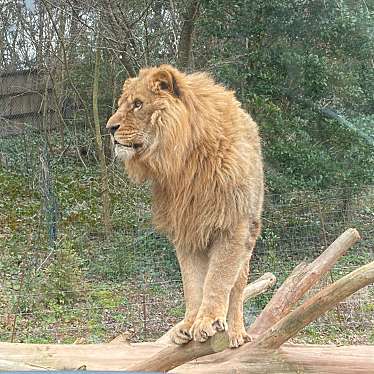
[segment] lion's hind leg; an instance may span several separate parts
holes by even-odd
[[[243,265],[241,270],[234,286],[231,291],[230,296],[229,308],[227,317],[228,321],[228,328],[229,344],[230,348],[236,348],[242,345],[246,342],[250,341],[250,338],[245,329],[243,314],[243,295],[244,289],[247,283],[248,274],[249,266],[249,258]]]
[[[237,279],[231,291],[228,314],[228,326],[229,346],[232,348],[236,348],[242,345],[246,342],[251,341],[251,337],[247,333],[245,329],[243,312],[244,294],[244,289],[247,283],[249,270],[249,265],[258,235],[260,231],[260,225],[257,221],[253,221],[249,229],[249,234],[246,245],[247,251],[247,257],[241,269]]]

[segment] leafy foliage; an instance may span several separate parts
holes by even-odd
[[[362,186],[373,181],[374,174],[372,109],[374,105],[374,90],[371,78],[374,73],[372,62],[374,56],[373,21],[373,4],[367,5],[363,2],[307,1],[234,1],[229,3],[222,1],[204,2],[205,13],[200,25],[199,41],[208,40],[209,50],[203,49],[209,56],[209,64],[217,77],[236,90],[242,102],[246,103],[260,125],[263,138],[269,189],[277,192],[303,188],[321,189],[336,186]]]

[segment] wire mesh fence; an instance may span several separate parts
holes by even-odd
[[[152,228],[150,185],[136,186],[129,182],[121,167],[112,162],[108,138],[102,135],[107,159],[113,233],[107,238],[102,221],[102,198],[104,191],[98,164],[92,108],[94,70],[99,76],[99,113],[104,121],[114,110],[123,80],[136,74],[141,67],[168,62],[185,71],[204,70],[231,89],[259,124],[263,137],[269,187],[266,193],[262,231],[251,262],[250,281],[269,271],[277,276],[277,288],[299,262],[313,260],[347,227],[356,227],[363,238],[338,263],[317,288],[334,281],[361,265],[374,260],[374,247],[373,124],[373,66],[372,29],[373,7],[369,2],[297,1],[254,2],[250,1],[103,1],[5,0],[0,15],[0,203],[0,341],[38,343],[106,343],[121,334],[132,341],[155,340],[184,316],[184,309],[181,277],[172,244]],[[374,344],[374,285],[361,290],[307,327],[294,338],[294,342],[349,344]],[[245,304],[245,321],[250,325],[273,294],[271,290]],[[285,191],[301,189],[296,192],[272,193],[274,185]],[[346,187],[327,189],[330,184]]]
[[[70,122],[70,131],[65,131],[65,148],[59,147],[60,133],[54,130],[49,134],[51,147],[46,147],[45,133],[26,128],[20,135],[0,138],[2,165],[0,169],[1,186],[0,213],[0,341],[20,342],[105,342],[122,333],[136,341],[156,339],[183,317],[184,309],[180,275],[173,249],[167,239],[154,231],[151,221],[150,194],[149,185],[135,186],[129,182],[121,168],[115,164],[109,166],[110,189],[114,230],[112,237],[105,239],[100,218],[101,201],[100,180],[93,151],[81,153],[77,144],[84,144],[89,149],[92,140],[84,133],[73,131],[75,122]],[[350,186],[346,188],[320,191],[304,191],[281,194],[266,193],[262,232],[251,263],[251,281],[269,270],[275,274],[279,285],[299,261],[314,259],[341,233],[348,227],[357,227],[363,239],[341,260],[322,282],[332,282],[360,265],[373,260],[374,226],[374,186],[367,186],[358,190]],[[374,343],[374,287],[367,287],[304,330],[294,341],[325,343]],[[246,322],[250,323],[264,306],[273,292],[270,291],[245,305]]]

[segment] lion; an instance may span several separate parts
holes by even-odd
[[[243,109],[233,93],[217,83],[206,73],[186,74],[169,65],[141,69],[138,77],[126,79],[118,104],[118,109],[107,122],[115,149],[115,155],[124,165],[130,178],[139,183],[149,179],[152,185],[152,202],[153,222],[157,229],[166,234],[175,247],[181,272],[186,309],[184,319],[171,329],[171,340],[177,344],[184,344],[192,340],[204,342],[218,331],[227,330],[230,347],[238,347],[249,340],[243,322],[243,291],[247,282],[250,258],[260,231],[264,188],[261,143],[257,125]]]

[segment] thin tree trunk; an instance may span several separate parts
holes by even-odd
[[[38,33],[36,49],[36,60],[38,68],[40,69],[43,65],[45,57],[44,54],[44,40],[45,36],[44,33],[45,17],[45,13],[43,5],[39,2],[37,3],[38,11]]]
[[[99,76],[100,68],[100,59],[101,55],[99,47],[99,37],[97,37],[96,51],[95,56],[95,67],[93,87],[93,114],[95,127],[96,145],[99,162],[101,178],[101,193],[103,206],[102,209],[102,219],[105,231],[105,234],[108,239],[112,231],[112,227],[110,213],[110,205],[109,186],[107,170],[104,151],[102,139],[101,135],[98,105]]]
[[[200,4],[200,0],[192,0],[187,7],[186,11],[183,17],[183,21],[182,28],[179,41],[178,50],[177,66],[180,68],[185,69],[189,68],[191,61],[191,55],[193,40],[193,36],[195,21],[199,13]]]
[[[65,91],[66,93],[65,86],[65,70],[63,64],[59,63],[56,67],[56,71],[58,78],[57,96],[57,100],[56,105],[58,106],[57,110],[60,111],[63,107],[64,99]],[[65,125],[63,117],[54,116],[54,119],[58,121],[60,134],[61,150],[65,149],[65,145],[64,126]],[[59,33],[63,38],[65,34],[66,22],[66,17],[64,11],[60,11],[59,29]],[[61,61],[63,61],[63,51],[61,45],[58,52]]]

